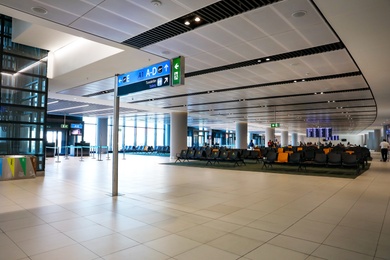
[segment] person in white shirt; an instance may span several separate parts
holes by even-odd
[[[387,139],[383,139],[383,140],[379,145],[381,149],[382,161],[385,162],[387,161],[387,158],[388,150],[390,146],[390,144],[385,140]]]

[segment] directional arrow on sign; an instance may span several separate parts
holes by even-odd
[[[164,67],[166,72],[168,70],[169,66],[166,64]]]
[[[169,77],[164,77],[164,84],[167,83],[168,83],[169,79]]]
[[[176,63],[174,66],[174,67],[176,70],[180,67],[179,63]]]

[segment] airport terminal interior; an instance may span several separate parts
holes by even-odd
[[[88,0],[72,1],[50,0],[0,0],[0,36],[2,61],[0,72],[0,260],[103,259],[166,259],[170,260],[227,259],[255,260],[260,259],[390,259],[390,163],[381,149],[380,142],[390,140],[390,94],[389,81],[390,2],[386,0],[201,0]]]

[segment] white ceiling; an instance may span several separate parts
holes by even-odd
[[[120,53],[49,80],[49,99],[99,104],[103,109],[113,105],[113,88],[115,83],[113,75],[130,71],[178,56],[185,56],[187,77],[183,86],[162,88],[131,94],[121,98],[122,113],[134,116],[134,109],[146,113],[159,115],[172,111],[189,111],[189,125],[210,127],[216,129],[234,129],[234,122],[247,121],[251,131],[266,129],[272,121],[281,123],[281,129],[303,134],[306,127],[320,126],[333,128],[334,134],[359,134],[389,123],[390,74],[386,71],[390,66],[390,53],[386,45],[390,39],[390,32],[387,27],[390,22],[390,2],[386,0],[367,1],[363,0],[284,0],[235,15],[136,49],[126,45],[122,42],[198,10],[222,1],[208,0],[197,1],[183,0],[161,0],[161,6],[155,6],[148,0],[89,0],[77,1],[49,0],[0,0],[0,12],[49,30],[34,30],[38,37],[28,39],[29,44],[39,46],[44,38],[50,41],[49,32],[53,30],[121,49]],[[324,45],[337,44],[344,44],[346,48],[309,54],[301,50],[313,48]],[[261,59],[267,57],[279,59],[231,69],[226,67],[236,63]],[[34,13],[31,7],[42,7],[48,10],[46,15]],[[298,11],[305,11],[306,15],[298,18],[291,15]],[[190,74],[213,68],[218,68],[216,72]],[[89,115],[85,107],[78,112]],[[106,90],[106,94],[95,94]],[[221,15],[215,10],[214,16]],[[235,2],[253,2],[248,0]]]

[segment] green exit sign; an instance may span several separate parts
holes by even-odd
[[[180,56],[175,58],[172,61],[172,86],[181,85],[185,84],[184,83],[185,65],[185,61],[184,57]]]
[[[68,129],[69,128],[68,124],[61,124],[61,128]]]
[[[271,128],[275,128],[280,127],[280,123],[271,123]]]

